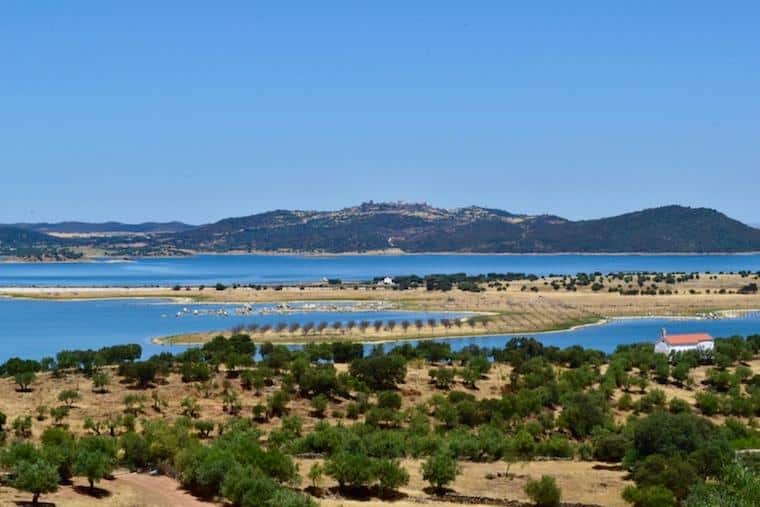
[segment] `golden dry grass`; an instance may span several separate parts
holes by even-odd
[[[615,506],[624,504],[620,498],[621,491],[629,482],[622,471],[601,463],[570,461],[535,461],[514,464],[510,470],[516,477],[509,479],[499,475],[506,471],[505,463],[462,463],[463,472],[451,487],[455,493],[461,495],[517,500],[526,500],[522,488],[529,477],[539,477],[544,474],[554,476],[563,490],[565,501]],[[8,415],[9,422],[19,415],[34,415],[37,405],[57,406],[57,395],[64,389],[78,389],[83,397],[75,404],[66,422],[73,432],[82,435],[88,433],[83,427],[83,420],[88,417],[98,420],[123,412],[123,397],[139,391],[115,381],[106,394],[93,393],[91,381],[79,374],[70,374],[58,379],[46,373],[39,376],[30,393],[19,393],[12,379],[0,378],[0,409]],[[197,500],[178,490],[176,482],[166,478],[117,474],[116,480],[102,482],[99,486],[110,494],[107,499],[97,500],[67,486],[44,500],[67,506],[113,505],[128,507],[140,505],[189,505]],[[179,416],[181,399],[187,396],[196,396],[202,406],[201,418],[220,422],[229,417],[222,409],[221,387],[226,375],[219,373],[215,379],[216,387],[207,399],[194,385],[182,383],[177,374],[172,375],[157,387],[143,392],[156,390],[169,402],[168,406],[161,414],[151,409],[149,395],[143,417],[173,419]],[[409,366],[406,381],[401,387],[404,408],[427,402],[436,394],[446,394],[431,385],[427,365],[413,361]],[[419,475],[420,460],[404,460],[404,465],[411,474],[411,482],[401,491],[408,497],[392,504],[397,507],[409,503],[439,504],[424,491],[426,485]],[[479,399],[500,396],[509,381],[510,366],[495,364],[485,379],[478,384],[478,390],[467,390]],[[244,415],[249,415],[253,406],[264,401],[278,386],[268,387],[260,394],[239,389],[239,380],[232,379],[231,384],[241,397]],[[309,402],[305,399],[295,399],[288,405],[291,413],[300,415],[304,421],[304,432],[311,430],[319,420],[311,414]],[[657,388],[665,390],[668,398],[679,397],[694,405],[695,391],[669,384],[665,386],[651,384],[649,389]],[[320,499],[321,504],[329,506],[384,505],[378,499],[360,502],[334,497]],[[28,500],[28,495],[8,488],[0,488],[0,505],[11,505],[18,501]],[[37,440],[44,429],[54,423],[48,418],[43,421],[34,420],[32,440]],[[343,408],[344,403],[333,401],[328,409],[328,420],[336,424],[339,420],[331,415],[333,410]],[[692,372],[698,387],[705,375],[706,367],[700,367]],[[298,459],[302,476],[308,471],[311,460]],[[279,426],[280,420],[274,419],[262,425],[262,429],[269,430]],[[760,359],[755,359],[748,364],[755,373],[760,372]],[[631,413],[616,411],[616,417],[620,422]],[[327,479],[323,486],[329,487],[333,484]],[[465,390],[464,386],[457,384],[453,388]],[[338,365],[339,370],[345,371],[346,365]],[[639,396],[633,388],[634,400]],[[616,400],[623,393],[616,392]],[[457,505],[447,501],[445,505]],[[717,423],[721,418],[713,418]]]
[[[74,404],[65,422],[74,433],[82,435],[88,433],[82,426],[86,418],[102,421],[112,416],[124,413],[124,398],[129,394],[144,394],[146,398],[144,410],[138,418],[160,418],[171,421],[180,416],[182,399],[188,396],[195,397],[201,407],[201,418],[218,422],[224,422],[229,416],[223,409],[222,396],[225,382],[229,382],[229,388],[237,393],[242,404],[242,415],[250,416],[255,405],[266,402],[267,397],[280,388],[279,383],[265,388],[259,393],[240,389],[240,379],[227,379],[223,371],[212,378],[209,396],[195,383],[183,383],[177,373],[172,374],[152,388],[141,390],[121,382],[111,368],[111,382],[106,393],[93,393],[91,380],[80,374],[69,373],[58,379],[49,373],[39,374],[30,392],[20,392],[12,377],[0,377],[0,410],[7,415],[9,426],[15,417],[29,415],[33,417],[33,439],[37,439],[44,429],[54,423],[49,416],[40,421],[36,419],[36,407],[43,405],[49,408],[60,405],[58,394],[65,389],[77,389],[82,397]],[[411,361],[408,365],[406,378],[399,391],[402,396],[402,409],[428,402],[436,394],[447,394],[445,390],[436,389],[429,379],[430,366],[421,361]],[[497,398],[508,388],[511,366],[495,362],[488,374],[477,385],[477,389],[469,389],[458,380],[451,387],[472,394],[476,399]],[[696,410],[695,394],[703,388],[701,383],[706,377],[707,366],[700,366],[690,371],[695,383],[693,388],[671,384],[650,383],[646,390],[659,389],[664,391],[668,399],[682,398]],[[301,416],[304,422],[304,431],[308,431],[321,420],[313,416],[308,399],[296,397],[288,405],[290,412]],[[331,400],[326,411],[328,421],[336,423],[340,420],[332,416],[334,410],[345,410],[345,400]],[[151,407],[151,395],[155,390],[169,405],[159,413]],[[261,424],[262,429],[269,430],[279,426],[280,420],[273,419]],[[760,373],[760,358],[746,363],[754,373]],[[629,393],[635,401],[641,394],[636,386]],[[613,404],[624,393],[618,389],[613,395]],[[335,366],[338,372],[347,371],[347,365],[339,364]],[[631,412],[617,412],[622,420]],[[721,417],[714,417],[715,422],[721,421]]]
[[[621,498],[622,489],[633,483],[625,479],[626,473],[607,464],[591,462],[548,460],[547,461],[517,462],[511,465],[509,479],[506,475],[506,467],[504,463],[474,463],[466,462],[461,464],[461,473],[449,487],[455,494],[464,496],[525,501],[529,501],[523,489],[529,479],[537,479],[544,475],[553,476],[563,492],[562,501],[614,507],[627,505]],[[392,504],[381,500],[355,501],[339,498],[322,498],[319,504],[330,507],[364,505],[389,506],[410,505],[422,503],[426,505],[464,505],[442,501],[436,502],[433,495],[427,491],[428,485],[422,478],[421,469],[421,460],[402,460],[402,464],[410,475],[410,483],[400,491],[408,497]],[[301,470],[308,470],[312,463],[320,460],[298,459]],[[329,479],[322,483],[322,488],[329,488],[337,485]]]
[[[166,476],[154,476],[117,471],[112,478],[101,481],[96,488],[96,495],[90,495],[85,481],[75,479],[71,485],[62,485],[56,493],[43,495],[40,500],[40,506],[77,507],[213,507],[216,503],[199,500],[180,488],[178,482]],[[0,487],[0,506],[14,506],[31,504],[31,495],[6,487]]]

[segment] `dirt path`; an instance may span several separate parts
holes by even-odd
[[[214,503],[201,501],[187,492],[181,489],[177,481],[165,476],[152,476],[145,474],[128,473],[126,474],[117,476],[114,483],[120,483],[134,490],[139,496],[141,500],[141,505],[148,507],[209,507],[215,505]]]

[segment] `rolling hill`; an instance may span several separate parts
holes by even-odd
[[[12,227],[44,233],[91,234],[104,233],[121,234],[155,234],[183,232],[195,227],[178,221],[168,222],[148,222],[136,224],[129,224],[111,221],[112,222],[94,223],[71,221],[51,223],[24,223],[8,224]]]
[[[45,234],[34,231],[26,230],[14,227],[0,225],[0,251],[7,251],[20,248],[29,248],[37,246],[46,246],[59,243],[56,239]]]
[[[333,211],[278,210],[241,217],[229,218],[210,224],[196,227],[179,222],[138,224],[65,222],[54,224],[24,224],[20,227],[0,225],[0,251],[12,248],[95,246],[113,255],[170,255],[196,251],[224,252],[231,251],[343,253],[394,250],[409,252],[531,253],[557,253],[568,252],[601,253],[631,252],[644,253],[704,253],[760,251],[760,229],[748,226],[715,210],[672,205],[629,213],[607,218],[573,221],[554,215],[528,215],[475,206],[450,210],[423,204],[369,203]],[[66,239],[51,236],[45,233],[80,233],[82,237]]]
[[[630,252],[654,253],[673,252],[686,253],[760,251],[760,231],[712,209],[668,206],[640,211],[603,219],[572,221],[553,215],[522,215],[494,209],[475,207],[447,210],[423,204],[366,203],[359,206],[326,212],[279,210],[245,217],[231,218],[166,237],[175,248],[218,251],[241,250],[254,251],[362,252],[394,248],[409,252],[536,253],[580,252],[597,253]]]

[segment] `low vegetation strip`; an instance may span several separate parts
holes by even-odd
[[[378,320],[348,321],[292,323],[283,322],[273,325],[257,325],[239,326],[227,331],[187,333],[165,337],[153,338],[155,344],[194,344],[205,343],[220,335],[229,337],[245,332],[256,342],[268,342],[286,344],[301,344],[319,342],[360,342],[364,343],[431,340],[440,338],[469,337],[509,333],[532,332],[536,333],[554,331],[602,322],[600,317],[592,316],[562,320],[561,315],[556,319],[537,316],[537,312],[523,316],[522,322],[518,321],[511,315],[482,315],[474,317],[402,320]]]

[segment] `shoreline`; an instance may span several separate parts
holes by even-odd
[[[333,286],[328,284],[269,286],[228,286],[221,291],[213,286],[189,288],[145,287],[116,288],[108,287],[64,287],[52,288],[30,287],[0,288],[0,298],[50,301],[140,300],[177,307],[194,305],[202,313],[214,306],[235,315],[251,315],[242,320],[194,325],[170,326],[152,330],[146,339],[156,343],[192,344],[208,340],[219,334],[227,334],[239,324],[259,323],[258,313],[270,314],[272,327],[249,330],[253,340],[293,344],[316,342],[351,341],[363,343],[468,338],[480,336],[525,335],[572,331],[580,326],[597,325],[625,319],[718,319],[740,317],[760,308],[760,296],[757,292],[746,294],[738,290],[759,279],[758,275],[742,273],[677,277],[666,286],[662,277],[647,276],[637,284],[642,290],[633,295],[623,293],[623,288],[636,286],[636,278],[615,274],[600,278],[596,288],[588,282],[575,286],[576,280],[558,276],[505,282],[480,283],[477,290],[427,290],[424,286],[402,290],[371,284],[352,284]],[[398,312],[447,313],[440,318],[456,315],[470,320],[463,325],[441,322],[418,326],[403,314],[393,317],[395,324],[379,325],[370,329],[334,326],[329,329],[286,330],[282,328],[274,329],[278,314],[298,313],[297,320],[309,320],[310,307],[315,306],[328,313],[348,312],[358,305],[370,310],[391,309]],[[255,307],[255,311],[239,309],[235,306]],[[656,282],[661,288],[658,294],[654,294]],[[365,317],[370,320],[382,318],[378,315]],[[325,314],[321,319],[336,319]],[[338,318],[344,322],[352,316]]]
[[[648,315],[605,317],[601,317],[592,322],[588,322],[554,329],[540,329],[532,331],[508,332],[489,332],[456,334],[455,336],[447,335],[428,334],[417,336],[385,337],[356,339],[349,337],[343,338],[325,337],[321,339],[288,340],[279,340],[275,337],[270,340],[261,340],[251,339],[255,343],[263,343],[270,342],[274,344],[289,346],[300,346],[312,343],[326,343],[347,342],[360,343],[364,345],[369,344],[442,340],[451,340],[475,338],[507,336],[511,337],[525,335],[545,335],[566,332],[571,332],[590,327],[600,326],[618,321],[637,320],[682,320],[687,321],[735,319],[741,318],[745,313],[760,312],[760,309],[730,309],[713,312],[725,315],[719,319],[711,319],[703,315]],[[162,346],[200,346],[211,340],[183,341],[171,341],[175,338],[214,335],[225,335],[232,332],[228,330],[183,333],[183,334],[156,337],[149,339],[152,344]]]
[[[142,260],[163,259],[184,259],[202,256],[257,256],[262,257],[271,256],[315,258],[323,257],[328,258],[355,257],[434,256],[512,256],[516,257],[525,256],[547,257],[556,256],[613,257],[620,256],[647,257],[657,257],[678,256],[685,257],[708,256],[753,256],[760,255],[760,251],[716,252],[587,252],[580,251],[552,252],[469,252],[447,251],[423,252],[409,252],[398,249],[385,250],[338,252],[293,251],[229,251],[225,252],[203,251],[189,251],[187,255],[126,256],[120,257],[96,256],[77,259],[56,261],[52,260],[28,261],[8,256],[0,257],[0,265],[25,265],[80,264],[122,262],[134,262]]]
[[[195,256],[286,256],[319,257],[370,256],[442,256],[446,255],[471,256],[602,256],[697,256],[760,255],[760,251],[720,252],[630,252],[623,251],[619,252],[593,252],[573,251],[551,252],[467,252],[453,251],[409,252],[398,249],[388,249],[384,250],[335,252],[301,251],[246,251],[210,252],[200,251],[191,253],[190,257]],[[145,257],[133,257],[133,259],[172,258],[177,256],[147,256]]]

